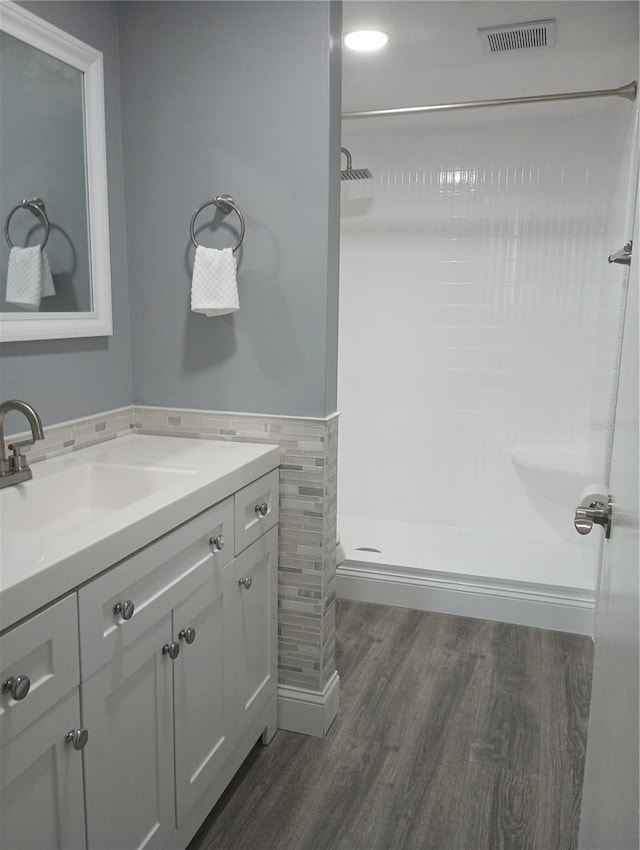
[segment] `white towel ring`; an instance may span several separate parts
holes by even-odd
[[[39,247],[43,250],[49,238],[50,226],[46,213],[44,201],[38,197],[30,200],[24,200],[12,209],[5,220],[4,231],[6,240],[10,248],[15,247],[9,235],[9,227],[11,219],[18,210],[25,209],[29,211],[35,216],[41,219],[45,229],[45,233],[43,241]]]
[[[190,236],[194,247],[198,248],[199,245],[196,239],[194,230],[196,218],[202,210],[211,205],[215,205],[224,215],[228,215],[231,211],[235,211],[239,218],[240,222],[240,235],[236,244],[232,249],[234,253],[238,250],[243,241],[245,233],[245,220],[240,210],[231,196],[227,195],[221,195],[213,198],[196,209],[191,219],[190,226]]]

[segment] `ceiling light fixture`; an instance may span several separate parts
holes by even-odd
[[[381,48],[387,43],[389,36],[384,32],[373,30],[362,30],[355,31],[345,34],[344,39],[345,46],[354,51],[365,52],[377,50]]]

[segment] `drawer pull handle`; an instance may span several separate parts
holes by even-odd
[[[130,600],[125,600],[124,602],[120,602],[116,603],[113,609],[114,615],[120,615],[122,619],[126,621],[130,619],[133,615],[135,610],[135,604]]]
[[[252,584],[252,577],[248,576],[250,577],[241,577],[238,582],[238,584],[248,590],[251,588]]]
[[[268,512],[268,505],[265,501],[255,506],[255,510],[256,514],[262,517],[266,516]]]
[[[73,748],[78,751],[82,750],[85,746],[88,740],[89,735],[88,730],[84,728],[74,729],[67,732],[65,736],[65,741],[72,744]]]
[[[31,683],[29,677],[25,675],[19,675],[16,677],[11,677],[5,680],[2,684],[2,693],[10,693],[12,698],[16,701],[23,700],[29,692]]]
[[[165,644],[162,648],[162,655],[169,655],[172,661],[176,659],[180,652],[180,646],[179,642],[173,642]]]
[[[178,636],[180,640],[185,640],[187,644],[191,645],[194,641],[196,636],[196,631],[193,627],[189,627],[185,630],[184,628],[180,631]]]
[[[214,551],[219,551],[223,549],[225,544],[224,538],[222,534],[215,537],[211,537],[209,541],[210,548]]]

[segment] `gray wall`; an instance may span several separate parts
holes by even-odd
[[[19,397],[33,403],[47,425],[130,404],[139,403],[307,416],[331,414],[336,408],[339,205],[340,71],[340,3],[302,0],[298,2],[143,2],[25,2],[23,6],[104,52],[114,331],[113,337],[3,344],[0,348],[0,398]],[[248,220],[239,266],[240,311],[234,315],[209,319],[189,312],[189,290],[193,256],[187,229],[193,210],[213,194],[233,193]],[[236,234],[224,226],[202,232],[202,244],[218,247],[230,244]],[[25,428],[22,419],[9,417],[7,433]],[[127,189],[127,227],[125,221],[122,139]],[[127,250],[130,290],[127,286]]]
[[[339,196],[340,4],[302,0],[298,2],[149,2],[120,4],[123,129],[135,401],[139,403],[279,414],[324,415],[336,409],[336,380]],[[193,254],[187,231],[193,210],[215,194],[233,194],[246,217],[247,232],[238,263],[240,311],[230,316],[207,318],[190,312],[189,293]],[[236,235],[223,224],[214,231],[205,227],[199,240],[210,248],[232,245]],[[198,225],[210,222],[214,207],[198,219]],[[330,57],[330,26],[334,26],[334,50]],[[227,222],[235,228],[233,213]]]
[[[104,58],[109,206],[114,333],[113,337],[4,343],[0,347],[0,397],[4,399],[14,397],[22,398],[33,404],[47,425],[131,404],[133,399],[126,262],[126,247],[121,139],[118,49],[118,3],[28,2],[20,5],[103,52]],[[25,420],[15,417],[7,420],[7,432],[25,429]]]

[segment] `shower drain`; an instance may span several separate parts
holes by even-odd
[[[362,551],[375,553],[382,554],[382,550],[376,549],[378,548],[368,547],[358,547],[357,546],[356,551]]]

